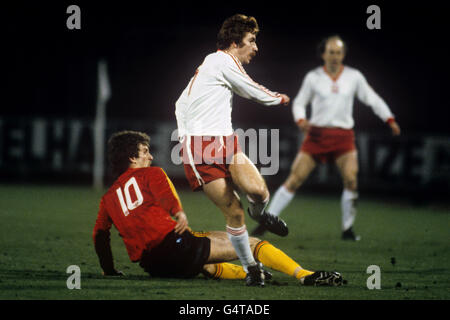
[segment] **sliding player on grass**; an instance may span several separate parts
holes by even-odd
[[[142,268],[152,276],[159,277],[190,278],[202,273],[213,278],[228,279],[245,279],[248,286],[264,286],[264,281],[272,277],[269,272],[264,271],[261,282],[254,282],[251,276],[252,272],[258,273],[262,268],[248,268],[248,273],[240,266],[227,262],[239,259],[226,232],[216,231],[198,233],[190,230],[187,219],[176,191],[163,169],[151,166],[153,158],[150,152],[150,137],[144,133],[131,131],[122,131],[112,135],[108,142],[108,156],[111,166],[118,177],[102,198],[93,233],[95,248],[104,276],[118,276],[123,274],[115,269],[110,243],[110,228],[114,224],[125,244],[131,261],[138,262]],[[341,276],[338,272],[314,271],[304,269],[297,263],[281,251],[266,241],[250,237],[251,252],[258,263],[295,277],[304,285],[339,285],[343,282]]]

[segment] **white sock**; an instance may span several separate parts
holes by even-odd
[[[270,205],[269,204],[268,212],[273,215],[278,217],[281,213],[288,205],[292,200],[295,194],[288,191],[284,185],[281,185],[275,193],[273,197],[273,199]]]
[[[356,212],[355,201],[358,197],[358,193],[356,191],[352,191],[348,189],[344,189],[341,198],[342,221],[342,230],[344,231],[350,228],[353,224],[356,216]]]
[[[250,213],[249,213],[252,218],[257,220],[261,215],[264,211],[269,201],[270,197],[270,195],[262,202],[256,202],[247,195],[247,197],[249,204],[249,209]]]
[[[248,234],[245,223],[243,226],[238,228],[234,228],[227,226],[226,227],[227,234],[238,256],[245,271],[247,272],[247,266],[253,265],[257,264],[253,256],[252,251],[250,247]]]

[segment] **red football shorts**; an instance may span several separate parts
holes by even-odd
[[[340,156],[351,151],[356,150],[354,132],[352,129],[330,128],[311,127],[299,150],[311,155],[316,161],[324,163],[328,161],[335,160]]]
[[[202,185],[220,178],[227,178],[231,176],[228,167],[232,160],[234,154],[242,151],[238,141],[238,137],[235,133],[229,136],[191,136],[184,139],[181,151],[185,173],[190,186],[193,191],[199,191]]]

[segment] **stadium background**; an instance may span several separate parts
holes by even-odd
[[[151,135],[155,164],[165,168],[179,189],[187,186],[182,168],[171,163],[170,150],[176,143],[169,138],[175,128],[174,103],[206,54],[214,51],[217,31],[225,18],[237,12],[255,16],[262,30],[258,38],[259,54],[245,69],[254,80],[275,91],[286,93],[293,99],[297,93],[306,72],[320,64],[316,51],[319,40],[330,34],[340,34],[350,47],[345,63],[362,71],[372,86],[389,105],[402,129],[402,137],[393,138],[388,127],[379,120],[370,109],[355,100],[354,112],[357,141],[360,152],[360,189],[366,194],[410,200],[418,204],[447,201],[450,190],[450,130],[448,125],[447,106],[444,99],[446,54],[442,45],[444,28],[443,10],[431,5],[378,3],[381,9],[381,30],[369,30],[366,26],[368,2],[340,3],[279,4],[275,7],[260,3],[239,6],[234,4],[153,2],[149,3],[129,2],[120,4],[76,2],[9,4],[5,28],[3,69],[6,73],[0,119],[0,183],[76,184],[88,185],[92,183],[94,144],[92,125],[96,111],[98,64],[102,58],[107,62],[112,95],[107,104],[106,136],[118,129],[144,130]],[[233,112],[234,128],[280,129],[280,171],[276,176],[265,176],[271,190],[284,180],[302,139],[292,120],[291,108],[270,108],[236,97]],[[306,184],[303,192],[339,192],[340,180],[333,166],[321,166]],[[81,30],[68,30],[66,26],[67,8],[72,3],[81,7]],[[111,179],[107,171],[103,182],[107,185]]]

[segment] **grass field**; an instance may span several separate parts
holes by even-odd
[[[116,268],[125,272],[127,277],[119,279],[103,279],[94,249],[91,236],[101,193],[82,187],[18,186],[0,186],[0,300],[39,299],[73,300],[80,299],[225,300],[349,300],[450,299],[450,216],[447,208],[412,207],[406,204],[361,199],[358,205],[359,215],[354,226],[363,239],[356,243],[340,241],[340,227],[339,196],[315,196],[298,194],[283,216],[290,228],[290,235],[284,239],[268,233],[264,238],[284,251],[305,268],[338,270],[348,282],[345,286],[334,288],[300,287],[295,279],[274,270],[275,283],[262,288],[248,288],[240,280],[207,280],[201,276],[191,280],[182,280],[149,278],[138,265],[130,262],[124,246],[115,228],[112,233],[112,246]],[[181,191],[180,196],[193,230],[224,230],[224,219],[203,194]],[[69,265],[78,265],[81,270],[81,290],[67,290],[66,282],[69,275],[65,271]],[[366,283],[368,277],[367,268],[372,264],[381,268],[381,290],[368,290]],[[249,231],[255,226],[254,222],[247,218]]]

